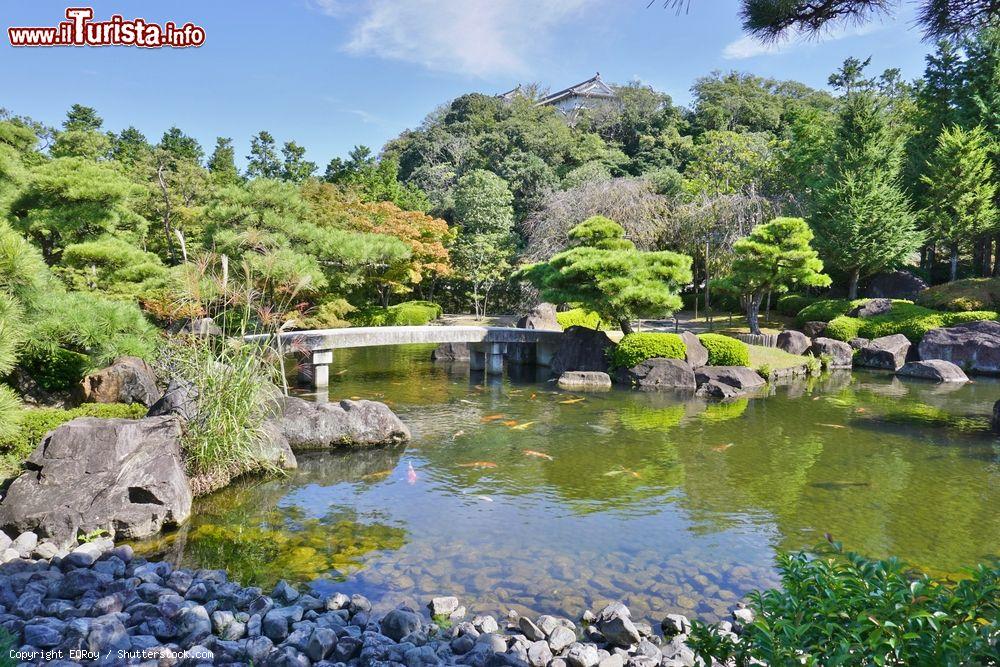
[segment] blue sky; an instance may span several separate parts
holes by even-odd
[[[600,72],[608,82],[639,80],[671,94],[677,103],[688,103],[693,80],[714,70],[740,70],[824,87],[827,77],[847,56],[872,57],[872,71],[898,66],[907,78],[920,76],[927,47],[907,13],[860,27],[837,27],[820,40],[794,40],[768,50],[740,33],[737,0],[694,0],[687,14],[664,9],[660,0],[647,9],[648,0],[243,0],[236,2],[193,0],[93,0],[96,20],[118,13],[157,22],[193,22],[207,29],[206,45],[196,49],[81,48],[13,49],[4,35],[0,43],[0,106],[57,125],[71,103],[94,105],[114,132],[133,123],[152,140],[175,124],[210,148],[218,135],[233,137],[239,157],[246,154],[251,134],[267,128],[280,141],[293,139],[308,148],[308,157],[321,165],[359,143],[377,148],[404,129],[415,126],[438,105],[467,91],[500,92],[532,80],[557,90]],[[68,5],[50,0],[4,0],[3,25],[56,25]]]

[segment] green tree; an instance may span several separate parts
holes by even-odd
[[[157,148],[166,152],[173,160],[200,163],[204,155],[204,150],[196,139],[185,134],[177,126],[169,128],[162,136]]]
[[[776,159],[775,142],[772,136],[765,133],[740,133],[732,131],[710,130],[702,135],[693,148],[692,158],[685,171],[687,180],[686,189],[693,194],[705,193],[710,195],[765,192],[775,177]]]
[[[810,245],[814,235],[802,218],[778,218],[770,222],[756,227],[749,236],[736,242],[733,248],[734,258],[730,272],[724,279],[716,281],[716,286],[742,296],[745,304],[748,321],[752,334],[760,334],[759,317],[760,307],[765,296],[770,292],[781,293],[797,287],[825,287],[830,285],[831,279],[823,273],[823,264],[817,253]]]
[[[261,131],[252,138],[250,152],[247,157],[247,176],[256,177],[271,179],[281,178],[283,166],[278,154],[274,137],[268,131]]]
[[[225,137],[217,137],[215,147],[208,161],[208,170],[217,183],[228,185],[237,184],[241,178],[235,163],[235,152],[231,138]]]
[[[466,234],[498,233],[505,234],[510,233],[513,227],[513,196],[505,180],[491,172],[484,170],[475,170],[459,179],[455,197],[455,220]]]
[[[310,177],[317,170],[317,166],[315,162],[305,160],[305,155],[306,149],[292,141],[284,143],[282,150],[283,160],[282,175],[282,179],[288,181],[295,183],[300,183]]]
[[[103,124],[103,119],[99,116],[94,108],[78,104],[73,104],[67,113],[66,119],[63,123],[64,130],[69,131],[99,131]]]
[[[937,238],[946,242],[950,251],[950,281],[956,281],[960,246],[969,240],[992,232],[996,223],[998,214],[995,202],[997,187],[993,179],[993,167],[990,157],[990,145],[986,133],[979,127],[966,131],[956,125],[941,132],[936,149],[928,163],[926,172],[922,179],[927,188],[928,207],[923,211],[929,226]]]
[[[823,180],[817,187],[813,212],[809,222],[816,236],[816,245],[828,267],[843,272],[847,275],[849,298],[857,298],[859,280],[903,260],[921,245],[924,236],[917,228],[907,200],[900,186],[901,148],[899,136],[888,123],[884,101],[874,92],[864,90],[851,94],[844,102],[839,115],[836,136],[830,149]]]
[[[56,137],[49,154],[55,158],[82,158],[94,161],[105,159],[109,156],[112,146],[112,141],[109,136],[101,132],[92,130],[74,129],[60,132]]]
[[[130,126],[112,139],[111,158],[131,169],[147,159],[152,149],[144,135],[136,127]]]
[[[632,242],[626,239],[621,225],[605,217],[595,215],[570,230],[571,247],[546,261],[524,267],[515,274],[516,278],[526,280],[539,290],[542,299],[558,303],[580,303],[583,307],[598,313],[604,321],[618,322],[624,334],[632,333],[631,320],[643,317],[662,317],[681,307],[680,288],[692,280],[691,257],[669,251],[649,252],[638,251]]]

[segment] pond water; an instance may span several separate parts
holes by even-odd
[[[843,373],[771,390],[769,396],[721,403],[667,394],[647,394],[618,390],[601,394],[568,393],[533,377],[489,382],[469,376],[468,366],[432,364],[426,345],[338,352],[331,373],[331,398],[369,398],[387,402],[412,429],[414,440],[405,447],[299,456],[299,470],[284,478],[246,481],[197,501],[189,525],[140,549],[190,566],[228,569],[241,583],[269,586],[279,579],[312,583],[321,591],[361,592],[384,610],[406,601],[423,606],[434,595],[456,594],[472,613],[556,613],[573,617],[612,598],[625,600],[636,617],[656,621],[671,611],[717,620],[752,588],[777,585],[772,559],[777,550],[809,547],[830,534],[850,549],[877,557],[895,555],[935,574],[953,574],[1000,551],[1000,441],[989,433],[988,417],[1000,391],[998,380],[985,379],[957,388],[897,379],[888,374]]]

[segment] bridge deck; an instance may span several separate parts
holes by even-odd
[[[386,345],[457,343],[521,343],[556,342],[563,332],[559,331],[514,328],[508,327],[449,326],[398,326],[394,327],[358,327],[288,332],[280,335],[282,347],[289,350],[315,351]],[[247,336],[248,341],[274,343],[274,336],[267,335]]]

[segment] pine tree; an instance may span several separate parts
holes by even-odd
[[[979,127],[966,131],[956,125],[940,133],[936,150],[928,162],[927,172],[922,179],[927,188],[929,205],[923,212],[929,226],[938,238],[946,242],[950,250],[950,281],[956,280],[960,245],[967,241],[992,232],[997,221],[997,209],[995,203],[996,185],[993,181],[993,167],[989,152],[990,144],[984,130]]]
[[[283,166],[276,149],[276,143],[274,138],[268,131],[261,131],[251,139],[251,148],[248,157],[247,176],[276,179],[281,177]]]
[[[311,161],[305,160],[305,155],[306,149],[292,141],[284,143],[282,150],[282,154],[284,159],[282,170],[282,179],[296,183],[300,183],[311,176],[317,169],[316,163]]]
[[[231,137],[217,137],[214,150],[208,161],[208,169],[217,182],[228,185],[238,183],[240,177],[235,162],[235,153]]]
[[[916,227],[909,203],[900,186],[901,147],[897,132],[889,124],[884,102],[872,91],[859,91],[847,97],[840,112],[837,133],[827,165],[825,178],[817,189],[814,212],[809,222],[816,235],[816,245],[828,267],[847,274],[849,296],[856,299],[859,280],[903,260],[921,245],[924,236]]]

